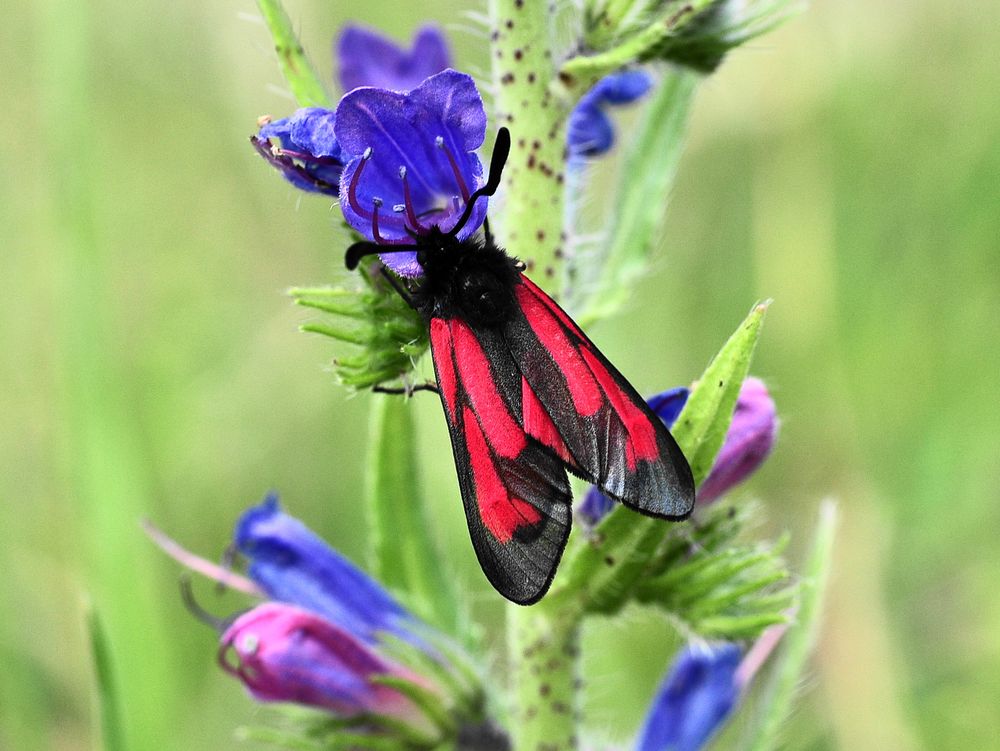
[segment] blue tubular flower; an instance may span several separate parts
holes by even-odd
[[[261,504],[246,511],[235,526],[235,545],[249,560],[248,574],[272,599],[304,608],[320,615],[368,644],[377,643],[379,631],[391,633],[411,643],[421,643],[412,629],[420,627],[414,617],[402,608],[384,588],[337,553],[301,522],[281,511],[276,495],[269,495]]]
[[[678,656],[655,698],[640,735],[636,751],[697,751],[702,748],[730,715],[738,700],[741,687],[735,676],[741,660],[741,649],[731,642],[705,646],[689,646]]]
[[[451,61],[446,41],[443,35],[436,27],[426,26],[420,29],[414,37],[412,50],[406,51],[392,41],[374,31],[353,25],[346,25],[341,33],[336,45],[336,55],[342,88],[346,93],[361,86],[368,86],[398,91],[407,91],[416,87],[425,79],[450,67]]]
[[[250,138],[259,153],[289,181],[296,187],[306,191],[322,193],[335,196],[339,194],[339,185],[343,167],[340,147],[334,135],[334,113],[321,107],[299,109],[291,117],[272,122],[264,121],[257,135]],[[273,145],[270,139],[276,139],[279,143]]]
[[[677,387],[656,395],[646,400],[649,406],[668,428],[672,427],[683,408],[689,395],[689,390],[684,387]],[[602,518],[614,508],[615,502],[596,488],[592,486],[578,508],[578,512],[586,522],[592,526],[597,524]]]
[[[412,91],[403,93],[371,88],[356,89],[343,98],[337,108],[335,131],[346,165],[340,187],[340,204],[347,222],[368,239],[381,244],[412,244],[410,233],[425,234],[435,225],[447,233],[460,219],[469,197],[483,184],[483,166],[474,152],[485,142],[486,114],[481,97],[471,76],[448,69],[429,78]],[[383,262],[402,276],[418,276],[422,271],[413,252],[384,255]],[[476,201],[470,217],[457,236],[466,239],[481,226],[486,216],[487,200]]]
[[[650,76],[643,71],[633,70],[612,74],[602,79],[588,92],[583,96],[570,115],[568,123],[567,144],[571,163],[580,163],[584,158],[598,156],[610,150],[614,140],[613,124],[604,110],[608,107],[632,103],[647,93],[653,83]]]

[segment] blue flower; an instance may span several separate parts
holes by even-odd
[[[739,647],[731,642],[712,645],[692,645],[682,651],[659,689],[648,714],[637,745],[637,751],[697,751],[702,748],[730,715],[737,703],[741,692],[741,685],[736,678],[742,655]]]
[[[258,133],[250,139],[257,151],[293,185],[303,190],[337,196],[344,163],[341,158],[341,150],[334,135],[335,112],[324,108],[312,107],[297,110],[292,116],[272,122],[265,120]],[[360,27],[347,25],[342,32],[337,45],[340,79],[345,91],[367,86],[403,91],[416,87],[426,78],[449,67],[450,61],[444,36],[434,27],[423,27],[415,37],[412,51],[406,52],[386,38]]]
[[[614,131],[612,123],[605,110],[610,106],[617,106],[632,103],[647,93],[653,83],[650,76],[641,70],[630,70],[609,75],[602,79],[583,96],[569,116],[567,142],[571,163],[579,164],[586,158],[599,156],[610,149],[614,140]]]
[[[341,150],[334,136],[334,113],[322,108],[314,107],[299,109],[290,117],[272,122],[264,121],[257,136],[252,136],[251,141],[260,155],[281,172],[284,177],[296,187],[303,190],[337,196],[344,163],[341,159]],[[277,139],[280,145],[272,144],[270,139]]]
[[[778,422],[775,405],[765,384],[760,379],[749,377],[743,382],[726,436],[708,475],[697,490],[697,504],[704,505],[713,502],[747,478],[760,467],[771,451],[777,434]],[[672,427],[684,406],[689,394],[688,388],[678,387],[652,397],[646,402],[668,427]],[[614,508],[615,502],[592,486],[580,506],[578,511],[587,523],[594,525]]]
[[[368,86],[398,91],[407,91],[416,87],[425,79],[450,67],[451,60],[445,37],[436,27],[426,26],[419,29],[414,38],[411,51],[406,51],[389,39],[374,31],[353,25],[348,25],[343,28],[336,45],[336,57],[342,89],[347,92],[362,86]]]
[[[261,504],[246,511],[237,522],[234,537],[236,548],[249,559],[248,574],[272,600],[295,605],[320,615],[368,644],[377,644],[380,632],[391,633],[412,643],[420,641],[414,631],[422,626],[378,583],[341,556],[301,522],[281,510],[276,496],[270,494]]]
[[[344,96],[336,111],[335,133],[346,164],[340,187],[340,205],[348,224],[368,239],[381,244],[413,244],[411,234],[426,234],[433,225],[450,232],[462,215],[469,197],[483,184],[483,167],[475,152],[484,142],[487,121],[482,99],[471,76],[448,69],[429,78],[409,93],[370,88],[358,88]],[[418,276],[423,272],[413,252],[384,255],[383,262],[402,276]],[[486,218],[487,200],[478,200],[457,237],[462,240],[475,232]]]

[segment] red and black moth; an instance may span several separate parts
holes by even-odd
[[[390,278],[403,298],[427,319],[438,389],[448,425],[470,534],[484,574],[502,595],[519,604],[533,604],[547,592],[569,535],[572,512],[568,472],[576,474],[634,510],[655,517],[678,521],[691,514],[696,493],[688,462],[660,419],[558,304],[523,274],[525,267],[496,244],[485,223],[484,238],[456,239],[479,197],[495,194],[510,147],[509,131],[499,130],[487,184],[471,195],[462,216],[449,233],[433,227],[424,234],[412,233],[414,244],[390,246],[364,241],[350,246],[344,262],[352,270],[365,255],[414,249],[424,274],[414,288]]]

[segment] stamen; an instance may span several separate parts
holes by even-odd
[[[360,216],[365,219],[372,220],[372,214],[362,207],[357,197],[357,189],[363,169],[372,155],[372,148],[368,147],[364,152],[360,163],[352,176],[348,191],[348,197],[351,208]]]
[[[272,152],[277,156],[286,156],[298,159],[304,162],[311,162],[321,164],[336,164],[340,161],[332,157],[324,156],[316,156],[308,153],[291,150],[276,146],[272,146]]]
[[[443,136],[437,136],[435,140],[436,146],[444,151],[448,159],[457,183],[464,201],[469,202],[470,194],[454,157],[450,150],[445,143]]]
[[[377,244],[384,245],[395,245],[410,244],[407,239],[401,238],[397,239],[385,238],[380,235],[380,228],[379,209],[383,206],[384,200],[378,197],[373,197],[373,210],[371,215],[372,227],[372,237]],[[386,218],[391,222],[399,222],[399,220],[391,216]],[[402,229],[406,229],[404,221]]]
[[[405,166],[400,166],[399,173],[403,183],[404,199],[404,206],[407,217],[414,231],[420,234],[426,234],[428,230],[419,221],[415,212],[410,189],[407,177],[407,170]]]

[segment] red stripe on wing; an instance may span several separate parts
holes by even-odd
[[[582,416],[589,416],[597,412],[605,401],[600,388],[575,343],[571,342],[561,322],[546,302],[536,293],[537,289],[522,275],[522,283],[515,286],[515,294],[530,327],[562,372],[566,380],[577,413]]]
[[[500,543],[508,543],[519,529],[541,521],[541,515],[534,507],[522,500],[511,495],[499,476],[484,435],[475,414],[466,406],[463,411],[464,432],[471,466],[480,516],[485,526]]]
[[[548,294],[543,291],[527,277],[522,275],[521,281],[535,297],[549,309],[559,320],[566,328],[582,339],[587,339],[575,322],[558,305]]]
[[[447,322],[439,318],[432,318],[430,324],[430,340],[436,368],[437,383],[444,403],[449,421],[454,425],[456,416],[457,381],[452,353],[453,347],[452,335]]]
[[[500,394],[487,358],[476,336],[467,324],[459,319],[451,319],[452,335],[461,382],[476,414],[487,432],[490,446],[496,454],[511,459],[516,459],[527,444],[524,428],[517,424]]]
[[[553,450],[565,463],[574,464],[566,445],[551,418],[526,380],[522,375],[522,419],[525,432]]]
[[[625,427],[628,434],[626,445],[626,461],[630,471],[635,471],[638,459],[657,460],[660,454],[655,428],[649,417],[640,410],[621,389],[617,382],[599,359],[589,351],[585,344],[581,350],[582,356],[598,380],[619,418]]]

